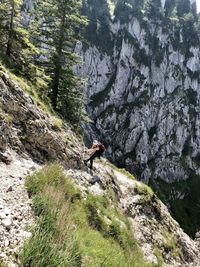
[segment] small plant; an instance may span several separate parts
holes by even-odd
[[[152,197],[154,193],[153,192],[151,188],[145,184],[142,183],[136,187],[137,192],[142,195],[148,195]]]
[[[158,263],[157,267],[158,266],[159,267],[163,267],[164,265],[164,260],[162,254],[158,248],[156,246],[153,250],[153,252],[157,259]]]
[[[63,125],[63,121],[59,118],[57,117],[53,117],[53,129],[57,131],[61,131]]]
[[[162,234],[162,235],[164,239],[163,245],[165,252],[170,253],[171,253],[171,254],[175,259],[180,258],[181,254],[182,254],[180,248],[178,246],[176,238],[169,232],[167,230],[163,229]]]
[[[5,115],[4,119],[7,124],[12,124],[13,120],[14,119],[12,115],[6,114]]]
[[[141,183],[141,184],[136,186],[135,189],[136,193],[140,194],[142,199],[144,203],[147,203],[151,201],[154,195],[154,193],[150,187],[145,184]]]

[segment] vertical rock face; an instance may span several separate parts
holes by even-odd
[[[183,23],[180,17],[173,18],[166,14],[170,10],[162,10],[162,6],[166,6],[168,1],[162,1],[160,8],[156,12],[156,19],[153,14],[147,15],[147,11],[136,12],[133,8],[127,9],[122,8],[115,12],[115,18],[110,21],[106,29],[110,36],[110,41],[107,40],[108,51],[98,43],[93,42],[88,46],[77,45],[77,50],[83,61],[83,66],[76,69],[77,73],[88,79],[86,91],[88,98],[88,111],[94,121],[95,126],[108,146],[107,152],[113,161],[135,173],[146,182],[154,186],[162,197],[170,204],[172,212],[188,233],[193,234],[200,225],[198,209],[193,207],[200,202],[197,188],[200,183],[200,93],[199,88],[200,60],[199,39],[193,28],[190,19],[184,16],[193,16],[191,9],[181,15],[185,18]],[[105,35],[100,35],[100,28],[103,22],[100,21],[97,30],[98,38],[102,41]],[[193,217],[192,223],[187,221],[188,215]]]
[[[30,11],[34,8],[34,4],[32,0],[23,0],[22,13],[23,20],[23,24],[26,28],[28,26],[30,19]]]

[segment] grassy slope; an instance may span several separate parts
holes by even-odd
[[[21,255],[23,266],[44,267],[62,267],[80,266],[95,267],[99,266],[116,267],[152,267],[153,265],[146,263],[139,248],[130,228],[129,220],[119,211],[113,194],[109,191],[107,196],[101,196],[95,197],[89,194],[85,200],[79,192],[65,175],[63,169],[57,164],[53,164],[27,178],[27,185],[28,191],[33,199],[35,213],[37,217],[36,223],[32,228],[33,237],[26,242]]]

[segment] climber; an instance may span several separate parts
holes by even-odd
[[[84,163],[87,167],[87,162],[90,161],[90,165],[89,168],[92,169],[93,167],[93,161],[96,157],[100,158],[105,151],[106,150],[104,145],[101,143],[97,141],[94,141],[92,146],[91,148],[92,152],[90,156],[87,160],[84,160]]]

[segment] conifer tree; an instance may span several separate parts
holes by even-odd
[[[147,0],[145,4],[145,12],[148,18],[152,20],[152,21],[156,21],[162,17],[161,14],[161,1],[159,0]]]
[[[22,0],[2,0],[0,3],[0,45],[3,52],[17,64],[17,66],[23,67],[27,67],[31,64],[33,56],[36,52],[35,48],[32,44],[29,39],[29,34],[27,30],[23,27],[22,23],[21,10]]]
[[[72,70],[73,64],[75,64],[77,60],[75,53],[73,53],[74,46],[79,39],[79,34],[81,26],[86,24],[86,21],[84,17],[80,15],[80,11],[82,0],[49,0],[45,1],[41,0],[36,0],[36,10],[33,25],[34,32],[33,35],[35,42],[41,49],[41,54],[39,60],[45,69],[47,74],[51,76],[50,92],[50,96],[54,110],[64,110],[66,111],[70,105],[68,101],[75,102],[72,108],[78,110],[80,106],[76,101],[80,96],[79,92],[74,93],[74,89],[77,83],[77,79]],[[73,113],[72,109],[70,113]]]

